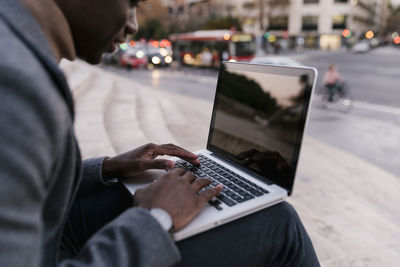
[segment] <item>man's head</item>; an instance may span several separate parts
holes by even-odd
[[[71,29],[77,56],[93,64],[99,63],[103,52],[110,52],[114,50],[116,43],[124,41],[127,34],[134,34],[138,31],[138,26],[136,18],[136,11],[137,3],[141,0],[55,0],[55,1],[65,16]]]

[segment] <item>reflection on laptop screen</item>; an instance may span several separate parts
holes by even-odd
[[[279,67],[232,63],[224,63],[221,67],[208,143],[208,150],[221,154],[230,160],[238,163],[243,167],[256,174],[291,191],[298,159],[301,140],[304,129],[306,114],[309,103],[314,76],[314,72],[309,69]]]

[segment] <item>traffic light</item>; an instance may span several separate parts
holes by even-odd
[[[348,29],[346,29],[342,31],[342,36],[346,38],[350,38],[352,36],[352,32]]]

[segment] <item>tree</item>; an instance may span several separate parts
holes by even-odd
[[[212,18],[205,22],[204,26],[201,28],[205,30],[222,29],[229,29],[234,28],[239,31],[242,30],[241,24],[239,20],[237,18],[230,16],[225,16],[227,17],[222,17]]]
[[[396,6],[394,6],[391,4],[390,3],[389,10],[390,14],[388,18],[387,28],[386,32],[396,32],[394,31],[400,32],[400,5]]]
[[[138,32],[135,37],[137,39],[143,38],[147,40],[152,39],[156,39],[156,40],[160,39],[167,38],[168,35],[161,23],[158,19],[150,19],[145,21],[145,23],[141,25]]]
[[[149,39],[161,39],[167,37],[167,32],[169,25],[168,8],[162,4],[161,4],[160,0],[148,0],[143,2],[139,2],[139,7],[137,12],[139,27],[139,32],[133,37],[136,39],[142,38]]]

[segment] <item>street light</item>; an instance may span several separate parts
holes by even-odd
[[[374,35],[373,31],[369,30],[365,35],[365,36],[367,39],[371,39],[375,36]]]

